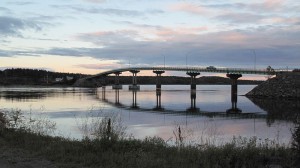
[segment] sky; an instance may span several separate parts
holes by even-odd
[[[252,68],[263,69],[270,65],[274,68],[300,68],[300,0],[294,0],[197,0],[90,0],[50,0],[46,1],[34,0],[0,0],[0,69],[11,68],[29,68],[44,69],[59,72],[68,72],[90,74],[95,74],[107,70],[132,66],[207,66],[238,68]]]

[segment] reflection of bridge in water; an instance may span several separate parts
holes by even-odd
[[[105,88],[103,91],[104,86],[102,89],[101,96],[97,94],[97,98],[106,103],[112,106],[119,108],[128,109],[126,110],[142,111],[156,113],[165,114],[186,115],[193,115],[211,117],[226,117],[247,118],[266,118],[266,115],[261,113],[242,113],[242,111],[241,110],[237,108],[237,98],[233,98],[231,99],[232,107],[229,109],[225,111],[220,112],[220,111],[211,112],[205,111],[201,111],[196,105],[196,90],[192,90],[190,96],[190,100],[191,102],[190,107],[186,108],[186,110],[178,110],[168,109],[164,108],[161,102],[161,97],[162,93],[160,90],[156,90],[155,95],[156,93],[156,104],[157,105],[152,108],[150,108],[140,107],[137,102],[137,90],[131,90],[132,94],[132,100],[131,105],[126,105],[121,103],[119,98],[120,94],[120,89],[115,89],[114,92],[115,98],[114,96],[115,101],[106,99],[105,93],[106,94]],[[236,96],[238,95],[233,95]]]

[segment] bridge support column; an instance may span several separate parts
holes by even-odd
[[[137,73],[141,72],[137,70],[131,70],[129,71],[133,74],[132,81],[132,85],[129,86],[129,90],[139,90],[140,88],[139,84],[138,86],[137,83]]]
[[[115,83],[112,87],[112,89],[122,89],[122,85],[120,85],[119,80],[119,75],[123,73],[121,72],[117,72],[113,73],[115,74]]]
[[[165,73],[165,71],[161,70],[154,70],[153,73],[155,73],[157,75],[156,82],[156,90],[159,91],[161,90],[161,81],[160,77],[161,79],[161,74]]]
[[[192,89],[196,90],[196,76],[200,75],[200,73],[198,72],[187,72],[186,74],[190,76],[191,76],[191,90],[194,90]]]
[[[227,74],[226,76],[230,78],[232,82],[231,83],[231,98],[232,108],[226,111],[229,112],[239,112],[242,111],[237,108],[237,95],[238,91],[237,82],[238,78],[242,77],[242,75],[240,74]]]

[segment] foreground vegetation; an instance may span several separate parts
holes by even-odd
[[[250,139],[239,138],[235,138],[229,143],[218,146],[205,144],[190,146],[181,143],[183,138],[180,134],[180,129],[175,133],[177,138],[176,145],[172,146],[168,145],[165,141],[157,137],[147,138],[143,140],[139,140],[132,138],[124,138],[120,136],[122,133],[115,130],[114,124],[116,120],[109,118],[98,120],[103,122],[94,122],[93,127],[98,127],[98,134],[93,133],[94,137],[85,136],[84,140],[73,140],[60,137],[54,137],[44,134],[45,129],[49,134],[49,128],[53,128],[54,125],[48,122],[45,126],[39,122],[39,131],[33,131],[38,127],[31,126],[31,129],[25,126],[17,127],[15,115],[10,116],[10,120],[6,120],[8,116],[2,114],[0,117],[1,122],[0,137],[0,148],[4,146],[10,149],[22,149],[43,157],[50,161],[59,167],[150,167],[209,167],[274,167],[297,167],[297,159],[299,152],[299,144],[294,142],[293,147],[281,146],[271,141],[259,142],[255,137]],[[34,120],[31,125],[36,125]],[[299,138],[299,135],[293,134]]]

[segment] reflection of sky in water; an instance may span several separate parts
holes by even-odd
[[[219,143],[230,140],[234,136],[240,135],[246,137],[256,136],[262,139],[277,139],[283,142],[289,142],[291,135],[290,130],[292,123],[281,121],[277,121],[268,127],[265,117],[251,118],[245,118],[241,116],[234,116],[226,117],[223,115],[210,116],[202,115],[192,115],[184,112],[190,105],[190,86],[181,86],[177,85],[169,86],[162,86],[161,99],[162,107],[168,110],[161,112],[152,110],[156,105],[156,97],[155,86],[150,85],[148,86],[141,86],[141,91],[137,91],[137,100],[138,106],[142,109],[131,109],[132,101],[132,92],[128,90],[128,86],[123,86],[124,90],[120,90],[120,102],[126,107],[120,108],[114,105],[115,101],[115,91],[108,86],[106,92],[106,99],[109,103],[102,101],[101,88],[96,92],[94,89],[66,88],[0,88],[0,92],[9,91],[13,91],[17,96],[19,92],[41,92],[45,96],[41,99],[24,99],[17,101],[13,99],[6,99],[2,94],[0,97],[0,107],[5,109],[18,108],[25,112],[32,111],[33,113],[41,111],[49,116],[51,120],[57,122],[58,134],[68,137],[80,138],[81,136],[78,130],[78,118],[85,115],[88,111],[102,111],[118,113],[120,114],[129,134],[137,138],[143,138],[147,136],[159,136],[166,140],[174,137],[173,132],[177,124],[181,125],[187,129],[192,130],[194,139],[217,139]],[[202,112],[214,113],[219,112],[224,113],[227,109],[231,108],[230,86],[224,85],[197,85],[196,107]],[[255,113],[265,115],[265,112],[243,96],[238,96],[238,107],[244,113]],[[240,85],[238,89],[238,94],[243,95],[255,86]]]

